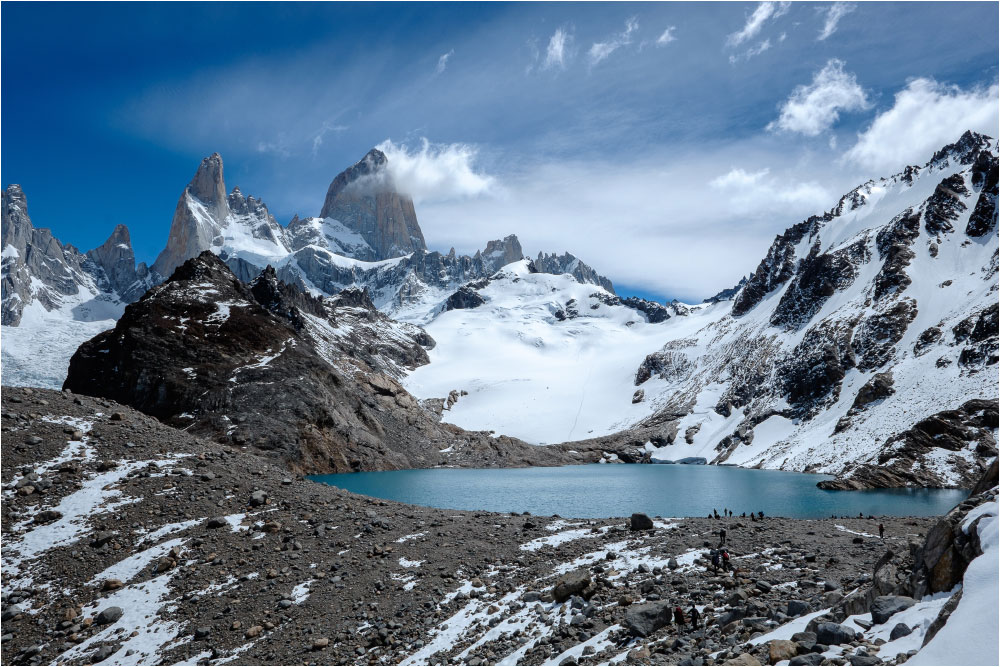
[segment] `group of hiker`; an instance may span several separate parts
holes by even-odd
[[[701,614],[693,602],[692,602],[686,619],[683,609],[679,605],[674,607],[672,614],[672,623],[680,627],[689,623],[692,629],[697,629],[701,623]]]
[[[722,515],[720,515],[716,509],[713,509],[712,513],[707,516],[711,519],[730,518],[734,517],[734,512],[725,507]],[[764,518],[764,514],[762,510],[755,513],[750,511],[749,518],[755,522]],[[747,518],[748,516],[746,512],[741,514],[741,518]]]

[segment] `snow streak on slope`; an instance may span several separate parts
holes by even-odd
[[[657,405],[645,401],[632,404],[635,370],[647,352],[660,344],[668,327],[679,336],[686,335],[694,318],[675,317],[662,324],[648,324],[641,312],[619,305],[608,305],[615,297],[597,286],[580,284],[570,274],[556,275],[529,272],[527,260],[507,265],[479,293],[487,302],[475,308],[450,310],[439,314],[425,327],[438,344],[429,353],[431,363],[414,371],[403,383],[418,398],[447,397],[452,390],[467,391],[444,415],[444,420],[468,429],[495,431],[541,445],[614,433],[649,415]],[[709,306],[698,320],[703,325],[725,310],[726,306]]]

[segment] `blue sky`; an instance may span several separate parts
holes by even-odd
[[[517,233],[528,252],[571,250],[630,292],[697,300],[730,285],[754,268],[775,234],[807,215],[829,209],[842,193],[865,180],[925,159],[969,126],[997,136],[997,3],[332,4],[312,3],[2,3],[2,182],[23,184],[33,221],[84,250],[101,243],[118,222],[130,226],[138,257],[150,262],[164,245],[177,199],[202,157],[217,150],[224,156],[227,184],[262,198],[283,225],[293,214],[316,215],[332,177],[375,145],[384,146],[399,181],[413,196],[430,247],[470,252],[507,233]]]

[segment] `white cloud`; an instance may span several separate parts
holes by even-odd
[[[810,210],[819,211],[833,199],[832,194],[815,181],[801,182],[786,178],[769,178],[770,168],[749,172],[741,168],[733,168],[728,172],[710,181],[709,186],[714,189],[723,192],[734,206],[752,212],[768,210],[777,203],[800,206]]]
[[[755,47],[752,47],[739,54],[730,55],[729,60],[730,64],[735,64],[741,60],[745,61],[762,53],[770,49],[771,45],[770,39],[765,39]]]
[[[387,139],[376,147],[388,157],[388,169],[398,190],[411,196],[416,203],[463,200],[494,193],[496,185],[494,178],[476,170],[475,163],[478,153],[476,148],[467,144],[432,144],[426,139],[422,139],[419,148],[412,149],[405,144],[397,144]]]
[[[610,56],[616,50],[631,43],[633,33],[637,31],[639,26],[637,19],[633,17],[626,21],[624,31],[615,35],[609,41],[593,43],[589,51],[590,64],[593,66]]]
[[[973,130],[995,137],[1000,119],[998,111],[998,87],[996,83],[990,86],[964,90],[956,86],[949,86],[928,78],[919,78],[911,81],[904,89],[897,93],[892,108],[878,114],[869,127],[858,135],[858,141],[844,156],[847,161],[881,173],[897,170],[908,164],[923,164],[938,149],[957,140],[964,131]]]
[[[856,9],[856,5],[852,3],[842,2],[838,1],[829,6],[825,12],[825,19],[823,27],[816,40],[823,41],[832,35],[836,30],[839,22],[842,17]]]
[[[676,26],[668,26],[664,31],[657,39],[656,42],[657,46],[664,46],[676,40],[674,33]]]
[[[436,68],[436,73],[440,74],[444,72],[447,66],[449,60],[454,53],[454,48],[448,52],[440,56]]]
[[[543,68],[546,69],[557,67],[561,69],[565,68],[569,43],[573,38],[567,31],[562,28],[558,28],[551,37],[547,48]]]
[[[784,15],[790,7],[791,2],[760,2],[747,20],[743,28],[727,36],[727,45],[734,48],[756,36],[761,30],[767,21]]]
[[[718,189],[722,189],[733,186],[740,187],[752,186],[769,174],[770,170],[765,168],[755,172],[748,172],[741,168],[733,168],[729,172],[710,181],[711,186]]]
[[[870,106],[865,91],[857,82],[855,75],[844,71],[844,63],[837,59],[831,59],[814,77],[810,84],[797,86],[781,108],[779,118],[768,125],[767,130],[793,132],[809,136],[816,136],[830,128],[838,119],[841,111],[857,111],[866,109]]]

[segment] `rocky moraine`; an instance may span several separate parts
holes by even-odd
[[[996,497],[996,463],[970,498],[944,518],[863,518],[822,520],[645,518],[593,520],[438,510],[375,500],[304,480],[254,448],[203,440],[115,402],[48,390],[5,388],[2,397],[2,456],[4,560],[2,661],[10,664],[594,664],[899,664],[933,635],[956,604],[965,567],[981,552],[976,520]],[[709,553],[720,544],[723,526],[733,569],[713,571]],[[685,625],[670,622],[676,606],[683,610]],[[702,621],[692,628],[690,609],[697,609]],[[877,537],[879,522],[887,529],[884,541]],[[917,612],[934,623],[913,621]]]

